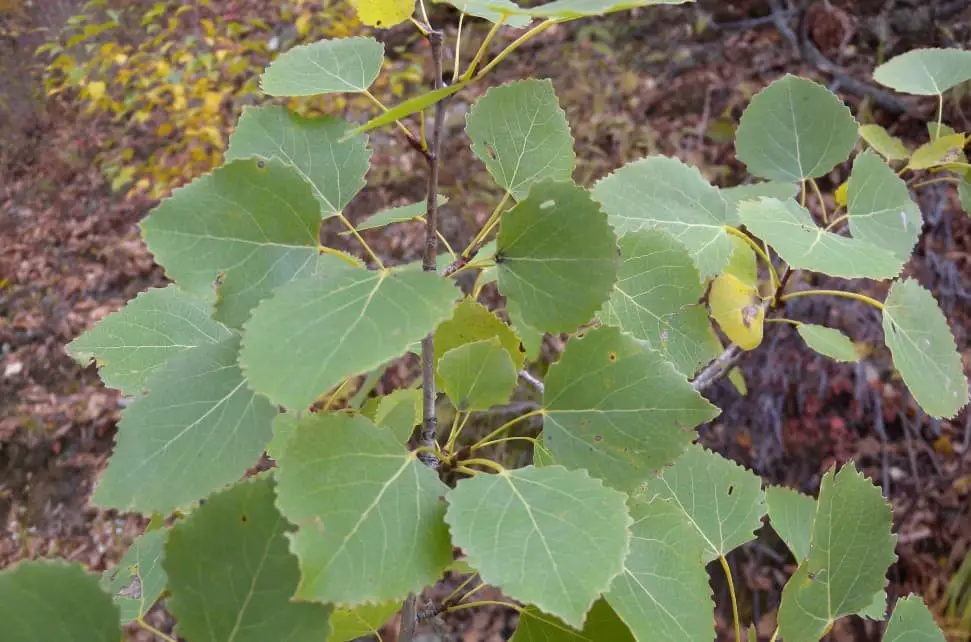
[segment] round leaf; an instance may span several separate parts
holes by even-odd
[[[415,11],[415,0],[350,0],[351,5],[355,8],[362,22],[367,25],[382,28],[390,28],[407,20]]]
[[[360,638],[368,639],[372,636],[376,636],[380,640],[380,631],[385,623],[401,608],[401,603],[392,601],[374,605],[366,604],[353,608],[338,607],[334,609],[330,622],[332,632],[325,642],[351,642]]]
[[[946,319],[931,294],[914,279],[894,282],[886,301],[882,317],[886,342],[891,352],[894,365],[922,409],[935,418],[954,417],[968,401],[968,382],[963,371],[961,359]]]
[[[297,559],[289,552],[286,534],[290,527],[274,506],[274,483],[269,476],[243,481],[229,489],[211,497],[185,520],[174,526],[165,549],[164,568],[168,575],[171,595],[166,604],[177,620],[180,635],[195,642],[254,642],[272,639],[296,642],[316,642],[327,637],[332,606],[291,602],[299,577]]]
[[[753,350],[761,344],[763,336],[764,310],[757,288],[747,285],[732,274],[722,274],[712,281],[708,299],[712,317],[728,338],[744,350]]]
[[[805,269],[846,278],[864,278],[882,279],[895,277],[900,271],[903,262],[892,253],[864,240],[845,237],[824,230],[815,224],[809,212],[791,200],[785,201],[766,198],[757,201],[742,202],[739,209],[740,218],[749,231],[768,243],[793,269]]]
[[[420,462],[390,431],[379,429],[363,416],[316,414],[301,419],[285,453],[278,459],[278,506],[285,517],[299,528],[291,537],[291,549],[299,559],[301,575],[295,598],[350,606],[396,600],[435,582],[452,559],[452,550],[443,517],[444,505],[439,499],[448,490],[433,471]]]
[[[901,92],[918,95],[938,95],[961,83],[971,79],[971,52],[955,49],[929,49],[916,49],[896,57],[876,68],[873,75],[874,79],[881,84]]]
[[[125,554],[115,567],[104,571],[100,583],[101,588],[113,597],[114,601],[120,608],[122,625],[146,614],[153,606],[166,586],[167,578],[161,563],[163,550],[169,531],[166,527],[156,530],[147,532],[135,539]]]
[[[123,411],[113,454],[92,498],[96,505],[130,511],[170,513],[174,509],[185,506],[236,480],[257,461],[271,437],[271,423],[278,412],[267,400],[253,395],[237,365],[239,339],[235,336],[217,344],[200,346],[172,358],[148,378],[148,395],[138,398]]]
[[[868,152],[856,157],[848,183],[847,208],[851,233],[855,237],[891,251],[901,262],[907,262],[919,237],[923,223],[920,208],[913,201],[906,183],[876,155]]]
[[[0,621],[2,621],[4,642],[30,642],[64,640],[75,642],[117,642],[121,636],[118,607],[112,604],[110,596],[100,589],[96,577],[85,572],[80,565],[54,561],[22,561],[0,574]]]
[[[496,337],[507,351],[516,369],[521,368],[525,358],[519,338],[506,324],[485,307],[470,298],[465,298],[454,308],[451,318],[441,323],[434,332],[434,340],[436,365],[443,354],[457,347],[468,343],[490,339]],[[439,385],[443,385],[441,377],[437,375],[436,379]]]
[[[484,163],[496,182],[519,200],[526,197],[532,185],[545,181],[570,181],[575,163],[574,143],[564,111],[559,106],[551,80],[530,79],[513,82],[489,89],[473,106],[468,115],[466,131],[472,142],[472,150]]]
[[[367,37],[354,37],[319,41],[311,44],[294,47],[274,60],[265,71],[261,83],[263,91],[272,96],[306,96],[339,92],[363,92],[373,83],[381,69],[384,56],[384,45],[374,39]]]
[[[716,275],[723,269],[731,252],[731,244],[723,226],[734,221],[734,212],[719,190],[708,183],[697,169],[672,158],[653,156],[626,165],[597,183],[591,193],[602,203],[610,222],[619,234],[650,227],[658,227],[671,234],[688,249],[703,278]]]
[[[804,78],[786,75],[753,97],[742,116],[736,134],[736,155],[753,175],[768,179],[791,182],[822,176],[849,158],[856,144],[858,125],[850,111],[840,99],[824,87]]]
[[[463,13],[485,19],[495,23],[503,16],[507,17],[503,24],[518,28],[523,28],[531,22],[530,16],[511,14],[504,10],[514,11],[519,10],[519,6],[509,0],[432,0],[436,3],[442,3],[451,5]]]
[[[963,149],[967,141],[965,134],[957,133],[939,137],[918,147],[913,153],[907,165],[908,169],[915,170],[928,169],[946,165],[951,162],[962,161]]]
[[[879,154],[888,160],[907,160],[910,156],[910,152],[904,144],[897,138],[890,135],[883,127],[873,124],[861,125],[858,130],[861,137],[866,142]]]
[[[451,313],[453,303],[458,293],[451,282],[435,274],[413,271],[390,272],[348,269],[300,279],[278,289],[273,296],[260,304],[245,327],[240,362],[252,387],[284,407],[299,411],[309,407],[317,397],[347,376],[370,370],[405,352],[409,345],[423,337]]]
[[[378,426],[389,429],[399,443],[406,443],[411,438],[415,427],[422,422],[421,401],[421,391],[417,389],[401,389],[379,398],[373,422]]]
[[[543,183],[534,186],[528,197],[503,215],[497,242],[498,284],[500,292],[517,306],[525,323],[539,330],[550,332],[567,332],[590,320],[607,299],[616,280],[618,265],[617,241],[600,207],[584,189],[570,183]]]
[[[445,353],[441,358],[438,365],[438,371],[443,381],[446,394],[459,411],[486,410],[492,406],[506,403],[517,383],[518,376],[517,371],[508,353],[497,338],[464,344]]]
[[[853,342],[840,331],[819,325],[801,323],[797,327],[797,331],[810,348],[837,361],[853,363],[859,361],[859,355]]]
[[[615,327],[602,327],[570,339],[559,361],[550,368],[545,381],[543,442],[558,463],[571,468],[583,468],[616,488],[627,490],[634,488],[652,473],[677,458],[696,436],[692,428],[715,417],[717,412],[660,353],[649,349]]]
[[[919,595],[912,594],[898,600],[883,637],[884,642],[945,642],[945,637],[936,623],[932,614]]]
[[[630,520],[625,503],[626,495],[605,487],[582,471],[570,471],[557,465],[542,468],[526,467],[494,475],[482,474],[461,481],[448,494],[446,520],[451,528],[453,542],[464,550],[472,566],[478,570],[484,583],[496,586],[512,598],[533,604],[575,628],[582,628],[587,611],[620,571],[628,549]]]

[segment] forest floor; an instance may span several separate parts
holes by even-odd
[[[23,559],[59,556],[102,570],[114,564],[144,525],[143,518],[90,507],[86,500],[109,455],[123,398],[102,386],[93,367],[80,367],[65,353],[65,344],[143,289],[166,282],[138,235],[136,224],[156,203],[113,195],[93,159],[104,130],[65,101],[49,103],[14,156],[0,167],[0,569]],[[971,17],[967,9],[949,16],[947,29],[904,1],[900,16],[884,2],[816,2],[803,14],[780,18],[792,31],[767,18],[768,3],[754,0],[639,10],[630,15],[551,29],[498,70],[497,82],[530,75],[551,78],[574,131],[579,162],[575,179],[585,186],[627,161],[649,154],[667,154],[697,166],[717,185],[734,185],[747,177],[734,155],[731,130],[751,95],[782,74],[795,73],[813,78],[839,92],[860,118],[877,122],[912,145],[927,141],[925,122],[935,116],[933,99],[890,105],[868,87],[880,48],[885,58],[918,46],[969,46]],[[923,415],[890,369],[879,317],[850,303],[795,299],[788,316],[840,328],[873,349],[858,365],[838,364],[813,355],[787,325],[771,326],[764,346],[741,361],[749,393],[743,398],[725,381],[709,393],[724,414],[701,430],[704,442],[773,482],[815,494],[824,470],[852,459],[878,484],[894,507],[898,560],[890,570],[890,598],[918,591],[941,616],[947,611],[947,590],[971,547],[971,413],[966,409],[956,420],[937,421]],[[905,272],[933,291],[947,314],[966,367],[971,370],[971,223],[950,187],[935,185],[920,192],[926,223],[922,240]],[[476,87],[449,104],[445,167],[442,182],[451,198],[442,229],[453,244],[464,244],[493,207],[496,197],[461,131],[466,108],[485,87]],[[781,588],[793,566],[776,536],[764,528],[757,540],[732,554],[744,620],[763,622],[762,640],[770,635]],[[424,181],[419,161],[384,136],[374,136],[373,174],[382,186],[366,188],[347,212],[356,221],[387,205],[420,200]],[[514,627],[513,614],[499,610],[468,610],[430,627],[469,641],[506,639]],[[392,261],[413,260],[421,250],[418,227],[370,232],[367,240]],[[836,640],[878,640],[879,625],[853,618],[830,634]],[[971,128],[968,96],[947,102],[944,120],[963,132]],[[410,362],[402,362],[381,384],[391,387],[414,375]],[[819,182],[829,194],[847,177],[849,167],[840,167]],[[882,298],[887,286],[861,281],[850,285]],[[715,601],[727,605],[727,593],[715,572]],[[555,359],[559,338],[547,340],[546,358]],[[971,639],[949,624],[951,640]],[[836,74],[812,52],[818,52],[841,70]],[[730,614],[718,612],[722,629]],[[862,95],[851,79],[866,84]],[[141,631],[131,639],[152,639]]]

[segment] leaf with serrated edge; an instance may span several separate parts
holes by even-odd
[[[380,427],[388,429],[400,443],[406,443],[413,434],[415,426],[422,422],[421,403],[421,391],[417,389],[401,389],[379,398],[373,422]]]
[[[271,476],[261,476],[240,483],[211,497],[185,520],[175,525],[166,544],[163,565],[168,575],[171,595],[166,604],[177,620],[181,636],[198,642],[261,642],[269,639],[291,642],[316,642],[328,636],[331,605],[300,603],[290,601],[300,576],[297,561],[288,549],[286,535],[291,527],[274,506],[274,484]]]
[[[355,226],[358,232],[383,227],[395,223],[415,221],[423,221],[427,210],[427,203],[425,201],[391,208],[376,213]],[[437,204],[440,208],[448,202],[448,198],[438,194]],[[343,236],[350,235],[350,230],[339,233]]]
[[[674,464],[648,483],[649,490],[672,502],[683,511],[692,525],[703,538],[706,562],[728,554],[732,550],[755,538],[753,531],[759,528],[766,510],[760,477],[727,459],[698,445],[692,445]]]
[[[424,336],[449,315],[458,292],[452,283],[436,274],[410,271],[395,272],[348,269],[328,275],[302,278],[277,289],[273,296],[260,304],[245,327],[240,362],[252,387],[283,407],[299,411],[308,407],[321,394],[348,376],[367,371],[405,352],[410,344]]]
[[[885,128],[875,124],[860,125],[858,132],[861,138],[876,152],[888,160],[907,160],[910,156],[910,152],[900,139],[890,135]]]
[[[96,575],[88,574],[79,564],[69,564],[59,560],[22,561],[0,573],[0,620],[3,624],[3,642],[28,642],[69,640],[73,642],[116,642],[123,636],[119,624],[119,608],[113,604],[109,595],[100,589]]]
[[[629,504],[633,521],[631,548],[624,565],[624,570],[615,580],[605,597],[639,640],[675,641],[715,639],[714,608],[704,556],[704,541],[680,508],[666,500],[655,498],[651,501],[633,500]]]
[[[934,418],[954,417],[968,401],[968,382],[963,371],[962,362],[946,319],[933,296],[916,281],[908,280],[894,282],[884,303],[883,326],[886,342],[891,352],[894,365],[921,408]]]
[[[529,606],[521,611],[517,627],[510,642],[636,642],[628,628],[605,600],[601,598],[596,601],[588,613],[582,631],[577,631],[553,616],[544,613],[535,607]]]
[[[261,83],[262,91],[273,96],[304,96],[340,92],[364,92],[374,81],[380,72],[384,55],[384,45],[370,37],[355,37],[319,41],[311,44],[294,47],[273,61],[265,71]]]
[[[933,616],[919,595],[912,594],[898,600],[892,614],[883,638],[883,642],[945,642],[945,637],[935,621]]]
[[[298,416],[288,412],[278,414],[273,420],[272,425],[272,431],[273,435],[271,440],[266,447],[266,453],[272,459],[277,460],[282,455],[286,448],[288,442],[294,431],[299,420]]]
[[[444,390],[457,410],[464,412],[474,410],[486,410],[492,406],[506,403],[517,383],[517,371],[508,353],[497,337],[486,340],[464,344],[449,351],[442,356],[438,365],[438,371],[444,383]]]
[[[587,611],[620,571],[628,549],[630,520],[625,503],[626,495],[609,488],[583,471],[571,471],[559,466],[537,468],[530,466],[493,475],[483,474],[461,481],[449,492],[446,519],[450,527],[454,544],[462,548],[484,582],[498,587],[509,597],[532,604],[576,628],[582,628]]]
[[[695,438],[694,427],[717,416],[718,410],[693,389],[681,373],[659,353],[643,346],[637,340],[614,327],[602,327],[570,339],[559,361],[551,366],[545,380],[543,442],[558,463],[571,468],[582,468],[622,491],[634,488],[655,471],[675,460]]]
[[[432,0],[438,4],[449,4],[465,14],[485,19],[495,23],[503,16],[507,17],[503,24],[518,28],[522,28],[529,25],[531,21],[530,16],[518,15],[509,12],[520,10],[519,6],[509,0]]]
[[[853,363],[859,361],[860,356],[856,349],[855,345],[848,337],[838,330],[819,325],[800,323],[796,329],[799,334],[810,348],[837,361]]]
[[[498,285],[499,291],[517,306],[523,321],[533,328],[548,332],[568,332],[591,319],[607,299],[616,280],[619,262],[617,241],[604,213],[586,190],[571,183],[547,183],[533,185],[528,197],[503,215],[497,240]]]
[[[889,250],[901,261],[908,261],[918,240],[923,224],[920,208],[912,199],[906,183],[874,153],[866,152],[855,159],[847,190],[847,210],[849,227],[853,237],[870,242],[879,247]]]
[[[209,302],[186,294],[173,285],[163,288],[149,289],[128,302],[125,307],[99,321],[94,327],[67,346],[69,353],[82,364],[93,358],[99,364],[99,373],[106,385],[116,388],[127,394],[139,394],[144,387],[146,378],[171,357],[196,346],[217,343],[230,337],[230,332],[225,326],[211,319],[211,306]]]
[[[849,158],[857,142],[858,125],[848,107],[835,95],[823,86],[801,77],[786,75],[755,95],[743,113],[736,134],[736,157],[747,166],[751,174],[763,178],[788,182],[796,182],[824,175]]]
[[[757,201],[742,202],[739,209],[741,220],[748,230],[769,244],[792,268],[811,270],[838,277],[882,279],[896,277],[902,266],[902,261],[889,251],[861,239],[854,239],[828,232],[816,225],[808,211],[792,200],[784,201],[768,198]]]
[[[575,163],[574,142],[564,112],[558,103],[551,80],[528,79],[510,83],[489,89],[472,107],[468,114],[466,131],[472,142],[472,150],[486,166],[496,182],[517,200],[525,198],[531,186],[542,181],[570,181]]]
[[[718,189],[709,184],[696,168],[683,164],[679,160],[662,156],[652,156],[628,164],[598,182],[592,190],[593,196],[602,203],[609,220],[619,235],[644,228],[659,227],[678,239],[690,252],[703,278],[716,275],[723,269],[731,252],[731,245],[724,226],[734,219],[734,214]]]
[[[436,381],[440,387],[445,384],[437,373],[437,364],[442,355],[459,346],[469,343],[497,337],[508,352],[516,369],[521,368],[525,359],[519,339],[509,326],[497,317],[484,306],[470,298],[466,298],[456,305],[450,318],[439,325],[435,330],[434,337],[436,372]]]
[[[126,624],[148,612],[160,596],[167,583],[167,578],[160,562],[165,542],[169,532],[168,527],[147,532],[135,539],[125,554],[115,567],[105,570],[100,581],[101,588],[113,597],[114,602],[120,609],[122,624]]]
[[[684,374],[693,375],[699,366],[712,360],[719,353],[713,353],[710,345],[705,339],[710,326],[704,306],[699,304],[704,289],[691,256],[681,243],[660,229],[646,229],[626,234],[620,241],[622,263],[617,282],[601,316],[605,324],[616,325],[665,355]]]
[[[312,271],[317,254],[320,207],[309,184],[290,166],[278,160],[243,159],[229,163],[177,190],[141,223],[142,235],[156,259],[180,287],[191,294],[204,295],[211,291],[218,275],[222,277],[214,318],[235,327],[241,326],[254,306],[277,286]]]
[[[556,0],[533,7],[524,7],[518,10],[518,13],[560,21],[570,20],[590,16],[598,16],[639,7],[655,5],[671,5],[682,4],[694,0]]]
[[[913,50],[892,59],[876,68],[873,75],[874,79],[883,85],[904,93],[929,96],[941,94],[961,83],[971,79],[971,52],[955,49],[925,48]]]
[[[545,333],[530,326],[523,321],[522,315],[516,303],[511,301],[507,300],[506,310],[510,321],[510,325],[516,335],[520,340],[520,345],[524,352],[523,356],[525,360],[534,361],[538,359],[542,349]]]
[[[891,534],[892,512],[878,488],[856,470],[852,462],[843,467],[835,476],[832,469],[824,475],[821,485],[808,556],[799,566],[784,588],[778,618],[780,637],[788,642],[816,642],[838,617],[857,612],[871,605],[874,596],[886,583],[885,573],[895,559],[894,550],[896,538]]]
[[[374,605],[367,603],[352,609],[341,607],[335,608],[331,616],[331,634],[326,638],[326,642],[350,642],[359,638],[370,639],[370,636],[378,636],[377,640],[381,640],[380,631],[385,623],[398,611],[401,606],[399,602],[392,601]]]
[[[166,513],[190,503],[237,479],[257,461],[271,437],[271,423],[278,411],[267,401],[255,395],[248,387],[237,364],[239,340],[235,336],[217,344],[201,346],[174,357],[148,378],[148,395],[137,399],[122,412],[114,452],[92,498],[94,504],[107,508]]]
[[[301,579],[294,597],[349,606],[400,599],[436,581],[453,556],[443,515],[445,506],[439,499],[449,489],[387,430],[379,429],[364,417],[328,414],[303,417],[278,465],[278,506],[285,517],[299,528],[291,537],[291,549],[300,561]]]
[[[743,200],[756,200],[763,197],[770,197],[784,200],[795,197],[799,192],[799,186],[793,183],[774,181],[766,181],[725,188],[720,188],[720,192],[728,204],[732,216],[728,222],[733,225],[737,223],[737,207]]]
[[[792,553],[797,562],[804,560],[809,554],[811,533],[816,511],[816,499],[791,489],[778,486],[771,486],[765,489],[765,496],[770,524]]]
[[[328,116],[311,119],[303,118],[281,106],[245,107],[230,140],[226,155],[227,161],[251,157],[276,158],[292,165],[312,187],[324,218],[340,213],[365,184],[365,176],[369,168],[371,155],[366,136],[346,137],[350,125],[342,120]]]

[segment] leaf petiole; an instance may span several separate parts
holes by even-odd
[[[460,460],[459,465],[466,468],[471,465],[477,465],[494,470],[496,472],[501,474],[506,472],[506,469],[501,465],[491,460],[483,458],[469,458],[471,459]]]
[[[734,227],[729,226],[725,226],[725,229],[728,234],[738,237],[753,249],[753,250],[767,266],[770,276],[770,283],[773,291],[777,288],[780,282],[778,274],[767,253],[748,235]]]
[[[870,297],[858,293],[835,290],[826,290],[821,289],[817,290],[806,290],[788,293],[780,297],[780,302],[784,302],[794,298],[806,296],[833,296],[851,299],[866,303],[880,310],[884,309],[884,304]]]
[[[537,415],[543,415],[546,409],[540,408],[519,416],[509,421],[487,435],[471,446],[470,450],[473,452],[487,444],[497,436],[508,430],[521,421]]]

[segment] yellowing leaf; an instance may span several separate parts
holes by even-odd
[[[848,181],[844,181],[844,182],[840,184],[836,190],[835,189],[834,195],[837,205],[841,207],[845,207],[847,203],[848,199]]]
[[[102,81],[96,81],[88,84],[87,88],[87,92],[92,101],[96,101],[105,95],[106,87],[106,83]]]
[[[709,304],[711,315],[728,338],[745,350],[752,350],[759,346],[763,337],[764,310],[757,289],[745,284],[732,274],[722,274],[713,281],[709,296]]]
[[[308,13],[304,13],[296,19],[295,26],[300,36],[303,37],[307,36],[310,30],[312,14]]]
[[[926,169],[958,160],[966,141],[964,134],[959,133],[947,136],[943,136],[919,147],[912,155],[908,167],[913,170]]]
[[[355,8],[359,17],[364,24],[380,28],[390,28],[406,20],[414,13],[415,5],[415,0],[350,0],[351,5]]]
[[[217,114],[219,112],[223,97],[222,93],[209,91],[205,93],[203,100],[203,106],[205,111],[210,114]]]

